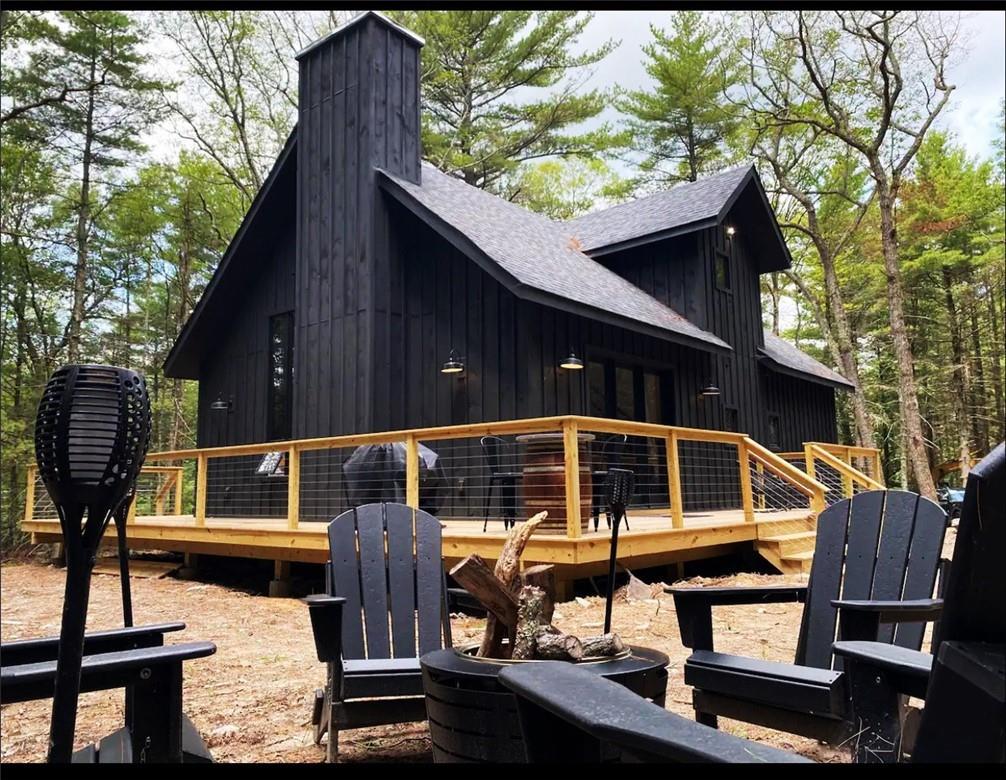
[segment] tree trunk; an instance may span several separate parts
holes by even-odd
[[[953,366],[952,371],[952,395],[953,417],[957,428],[958,456],[960,460],[962,476],[966,476],[970,463],[969,431],[970,427],[967,417],[966,399],[970,397],[970,391],[958,313],[952,290],[952,276],[949,268],[943,267],[942,272],[945,304],[947,309],[951,341]]]
[[[90,176],[94,136],[95,86],[88,91],[85,122],[80,197],[77,210],[76,239],[76,261],[72,294],[73,294],[67,342],[67,358],[69,363],[76,363],[80,361],[82,332],[84,317],[84,307],[88,269],[88,242],[90,226]],[[89,77],[91,85],[95,83],[96,71],[96,58],[92,52]]]
[[[1004,425],[1006,425],[1006,407],[1004,407],[1004,394],[1002,365],[1003,357],[1003,347],[1002,343],[1003,333],[1001,314],[997,310],[994,285],[985,280],[985,284],[988,313],[991,329],[989,341],[991,376],[995,406],[993,420],[997,427],[994,431],[991,438],[995,441],[1002,441],[1004,437]]]
[[[983,455],[990,450],[988,415],[988,399],[978,315],[978,304],[975,292],[975,280],[969,269],[966,273],[967,290],[968,316],[970,332],[973,367],[972,372],[973,379],[970,396],[972,409],[973,440],[979,453]]]
[[[780,334],[780,309],[781,289],[778,272],[772,272],[770,276],[769,288],[771,303],[772,333],[777,336]]]
[[[898,254],[894,202],[885,173],[878,160],[872,166],[878,193],[878,200],[881,222],[881,239],[886,281],[890,326],[899,381],[898,385],[902,426],[906,441],[907,459],[919,493],[932,500],[937,500],[935,487],[929,465],[923,433],[914,370],[914,357],[909,340],[904,313],[904,296]]]

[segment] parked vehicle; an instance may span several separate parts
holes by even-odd
[[[937,491],[940,505],[948,515],[948,522],[952,524],[960,518],[965,492],[963,488],[953,488],[945,484],[939,486]]]

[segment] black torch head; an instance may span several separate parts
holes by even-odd
[[[606,479],[606,497],[608,506],[619,506],[623,508],[629,505],[634,487],[634,474],[632,470],[617,468],[609,468]]]
[[[35,443],[38,471],[56,507],[87,506],[90,512],[113,512],[133,488],[147,451],[150,429],[150,405],[144,377],[136,371],[105,365],[67,365],[54,372],[43,393],[36,418]]]

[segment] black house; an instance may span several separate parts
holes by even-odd
[[[199,380],[198,445],[202,447],[573,413],[745,432],[769,447],[796,451],[806,441],[836,441],[835,389],[851,387],[841,376],[763,329],[758,275],[788,268],[792,261],[754,166],[741,167],[564,223],[553,222],[444,174],[421,160],[419,60],[423,40],[378,14],[368,11],[300,53],[300,119],[165,363],[168,376]],[[559,367],[571,351],[585,362],[585,371]],[[453,355],[465,370],[447,375],[440,369]],[[709,385],[720,395],[702,394]]]

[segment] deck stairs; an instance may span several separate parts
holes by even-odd
[[[811,511],[804,518],[781,520],[757,520],[757,538],[755,542],[755,548],[758,553],[782,573],[805,573],[810,571],[816,538],[816,517]]]

